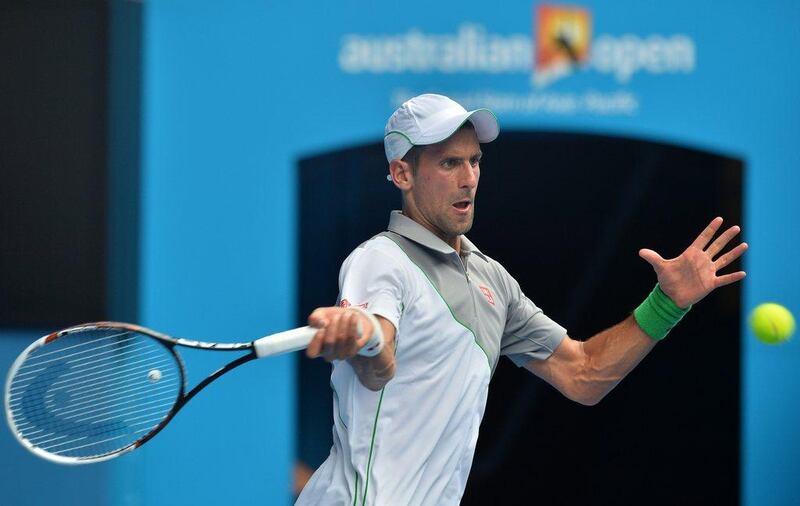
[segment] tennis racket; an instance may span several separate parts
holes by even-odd
[[[246,343],[213,343],[174,338],[140,326],[115,322],[97,322],[76,326],[46,335],[28,346],[14,362],[7,378],[5,389],[6,416],[11,430],[24,447],[40,457],[62,464],[77,464],[101,462],[137,449],[161,431],[189,400],[216,379],[237,367],[254,359],[305,349],[318,329],[303,327],[271,335]],[[187,392],[186,369],[183,360],[176,350],[178,346],[217,351],[248,352],[215,371]],[[369,356],[379,353],[383,343],[380,327],[374,324],[375,333],[359,354]]]

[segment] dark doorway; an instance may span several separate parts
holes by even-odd
[[[655,351],[597,407],[583,407],[568,400],[533,375],[502,359],[494,376],[464,504],[735,504],[739,503],[740,359],[740,288],[736,285],[718,291],[699,304]],[[527,296],[581,340],[627,317],[656,283],[652,269],[636,253],[644,246],[669,257],[677,256],[715,215],[723,216],[728,224],[741,223],[742,161],[685,147],[628,138],[551,132],[503,132],[498,140],[485,146],[474,228],[468,235],[482,251],[501,262],[518,280]],[[387,172],[382,144],[376,143],[305,158],[300,161],[300,266],[298,319],[303,321],[312,308],[335,303],[339,264],[357,244],[385,229],[390,209],[400,208],[399,192],[384,177]],[[322,463],[330,447],[332,406],[327,363],[300,358],[299,456],[313,467]]]

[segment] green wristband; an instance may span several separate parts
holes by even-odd
[[[640,306],[636,308],[633,314],[635,319],[638,324],[646,334],[657,341],[663,339],[669,332],[683,317],[691,308],[691,305],[684,310],[679,307],[663,292],[658,283],[653,290]]]

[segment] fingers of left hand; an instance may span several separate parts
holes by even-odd
[[[723,221],[721,217],[715,217],[709,224],[701,233],[691,245],[702,250],[710,243]]]
[[[749,247],[747,243],[741,243],[733,249],[718,258],[714,263],[716,270],[720,270],[727,266],[734,261],[740,257]]]
[[[710,244],[706,250],[706,253],[712,258],[713,258],[722,251],[725,247],[741,230],[739,226],[732,226],[724,232],[715,240]]]
[[[746,277],[746,273],[743,271],[736,272],[720,276],[716,278],[716,287],[721,287],[741,280]]]

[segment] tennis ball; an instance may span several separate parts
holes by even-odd
[[[779,344],[788,340],[794,332],[795,328],[795,321],[791,312],[784,306],[774,303],[764,303],[757,306],[750,315],[750,325],[757,338],[761,341],[767,344]]]

